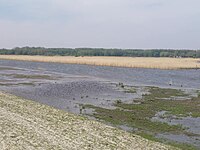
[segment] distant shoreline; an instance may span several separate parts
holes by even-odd
[[[179,58],[200,58],[200,49],[173,49],[127,49],[107,48],[55,48],[35,47],[15,47],[17,48],[9,49],[0,49],[0,55],[29,55],[54,56],[77,56],[75,57],[84,56],[104,56],[123,57],[158,57]]]
[[[137,68],[141,68],[162,69],[200,69],[200,59],[190,58],[162,58],[142,57],[114,57],[104,56],[106,57],[100,56],[87,56],[83,57],[65,56],[38,56],[18,55],[0,55],[0,59],[9,60],[34,61],[32,62],[50,62],[55,63],[76,64],[91,65],[102,66],[123,67]]]

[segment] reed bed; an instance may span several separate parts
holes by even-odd
[[[137,57],[104,57],[100,56],[86,57],[63,56],[37,56],[17,55],[0,55],[0,59],[19,60],[26,61],[47,62],[63,63],[72,64],[84,64],[89,65],[106,66],[121,67],[142,68],[148,68],[167,69],[199,69],[200,67],[200,59],[190,58],[157,58]]]

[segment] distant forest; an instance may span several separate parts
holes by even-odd
[[[3,55],[37,55],[54,56],[58,55],[59,56],[77,56],[75,57],[82,56],[120,56],[139,57],[185,57],[196,58],[200,58],[200,50],[185,50],[165,49],[153,49],[149,50],[137,49],[113,49],[93,48],[74,48],[76,49],[68,48],[53,48],[33,47],[26,47],[18,48],[19,47],[12,49],[0,49],[0,54]]]

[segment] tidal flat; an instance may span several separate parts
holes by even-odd
[[[134,135],[137,134],[147,139],[164,143],[183,149],[199,149],[200,147],[200,98],[199,94],[200,84],[198,80],[200,77],[200,70],[170,70],[148,69],[143,69],[103,67],[82,65],[74,65],[50,63],[45,63],[16,61],[0,60],[0,66],[5,69],[0,70],[0,90],[21,97],[45,104],[64,111],[84,116],[127,131]]]

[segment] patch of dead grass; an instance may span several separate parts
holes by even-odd
[[[188,58],[157,58],[137,57],[104,57],[100,56],[92,57],[84,57],[64,56],[34,56],[14,55],[0,55],[0,59],[19,60],[27,61],[46,62],[66,63],[71,64],[85,64],[89,65],[108,66],[124,67],[139,68],[148,68],[169,69],[199,69],[200,67],[200,62],[199,64],[200,59]]]

